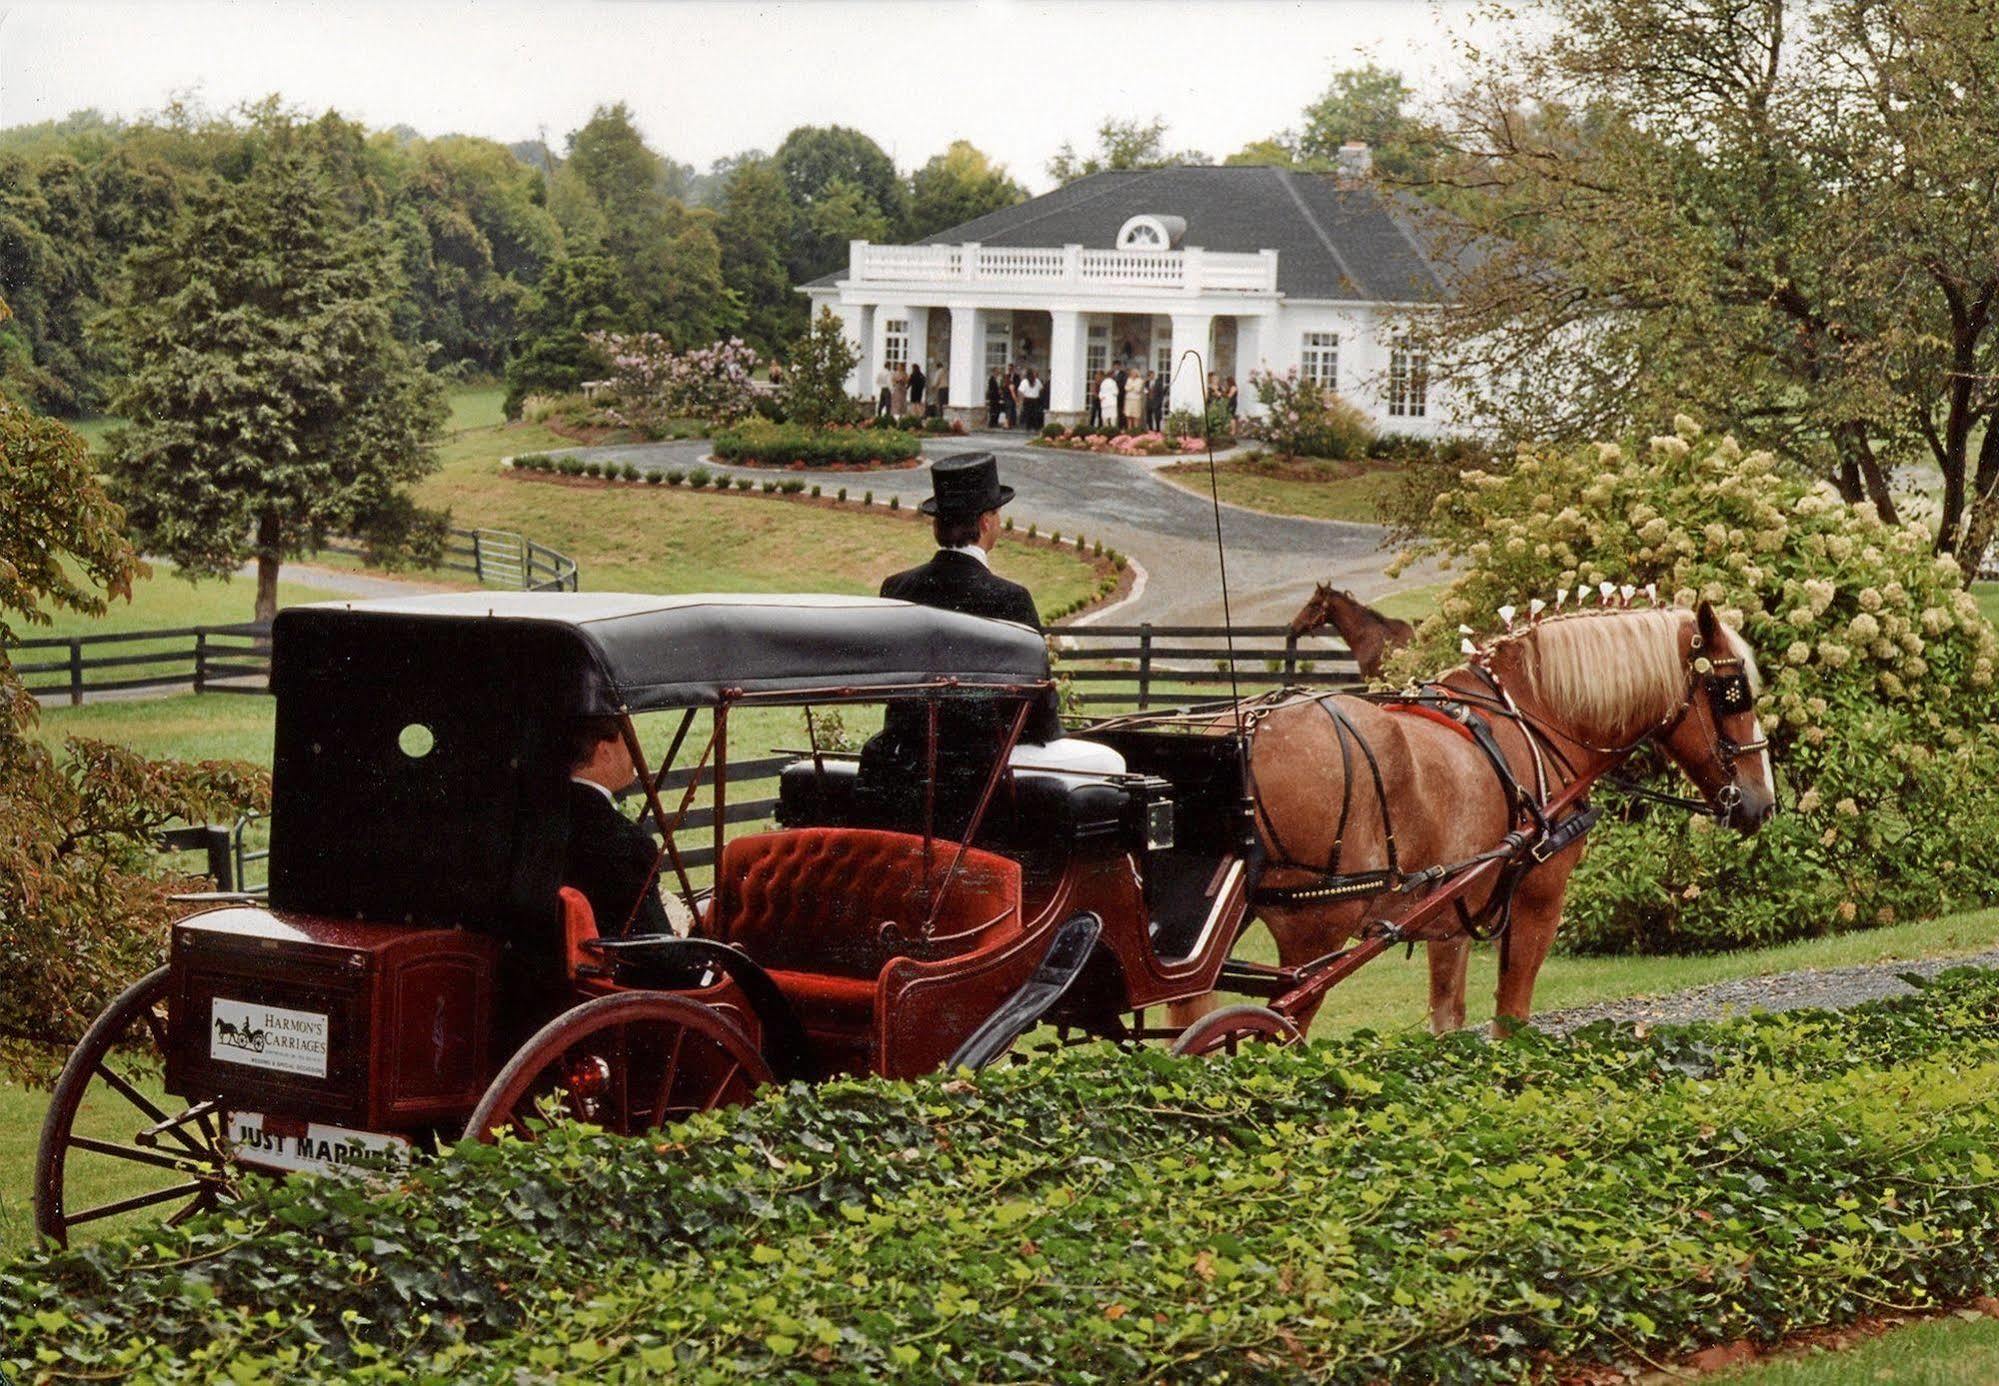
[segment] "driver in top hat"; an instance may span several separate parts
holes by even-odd
[[[1041,631],[1038,609],[1029,590],[990,571],[990,554],[1001,532],[1000,509],[1013,498],[1014,489],[1000,484],[996,457],[983,451],[938,459],[931,469],[933,495],[918,507],[931,518],[938,550],[927,563],[886,578],[879,591],[882,596],[976,616],[1012,621]],[[992,755],[1004,739],[1009,716],[974,700],[952,700],[939,706],[938,767],[940,824],[968,810],[991,767]],[[861,779],[881,798],[919,797],[928,719],[922,701],[907,700],[889,704],[882,732],[863,749]],[[1123,771],[1123,759],[1108,747],[1065,737],[1052,690],[1029,714],[1010,762],[1098,773]]]

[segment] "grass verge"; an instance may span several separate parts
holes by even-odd
[[[1393,464],[1262,457],[1217,462],[1216,485],[1222,501],[1273,514],[1372,524],[1381,523],[1380,503],[1401,484],[1402,468]],[[1160,476],[1207,496],[1209,485],[1206,461],[1175,464],[1161,469]]]

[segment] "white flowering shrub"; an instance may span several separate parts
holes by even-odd
[[[590,334],[588,340],[610,360],[615,401],[606,412],[618,423],[653,435],[676,419],[694,418],[718,429],[740,421],[754,412],[756,397],[755,377],[759,362],[756,351],[736,337],[683,352],[676,350],[668,339],[656,333],[625,334],[603,332]]]
[[[1757,836],[1743,837],[1701,818],[1621,804],[1591,833],[1592,849],[1571,890],[1561,946],[1581,952],[1704,951],[1865,927],[1990,901],[1999,877],[1999,692],[1993,683],[1999,640],[1923,526],[1886,527],[1868,506],[1847,507],[1828,486],[1799,479],[1767,452],[1743,453],[1732,437],[1710,438],[1683,415],[1670,436],[1575,450],[1522,450],[1510,470],[1468,470],[1434,501],[1427,534],[1403,559],[1433,553],[1461,571],[1392,674],[1414,675],[1457,663],[1460,622],[1487,630],[1497,607],[1597,582],[1654,584],[1679,605],[1709,599],[1754,647],[1765,678],[1759,707],[1780,781],[1779,814]]]

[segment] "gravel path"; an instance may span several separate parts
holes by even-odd
[[[1961,966],[1999,967],[1999,948],[1975,954],[1938,959],[1894,961],[1827,969],[1815,969],[1729,980],[1662,996],[1629,998],[1535,1016],[1535,1026],[1562,1034],[1598,1020],[1655,1024],[1717,1019],[1759,1011],[1777,1012],[1807,1008],[1842,1008],[1913,992],[1900,974],[1914,974],[1927,978]]]
[[[1219,624],[1222,616],[1215,548],[1215,518],[1208,498],[1152,475],[1156,464],[1186,459],[1131,459],[1027,447],[1018,433],[977,431],[967,436],[923,440],[926,459],[977,448],[997,454],[1003,479],[1018,492],[1008,511],[1021,529],[1032,522],[1043,532],[1081,533],[1130,555],[1148,574],[1144,592],[1115,614],[1116,623]],[[1239,626],[1288,622],[1317,581],[1330,580],[1370,599],[1395,588],[1381,573],[1388,559],[1378,526],[1269,515],[1225,504],[1222,513],[1234,617]],[[703,461],[709,443],[690,441],[568,450],[578,455],[656,470],[702,466],[715,473],[770,477],[768,469],[730,467]],[[907,507],[931,493],[927,467],[826,475],[821,484],[873,491],[879,501],[896,494]],[[1430,579],[1414,574],[1399,585]]]

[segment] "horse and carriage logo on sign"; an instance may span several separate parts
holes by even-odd
[[[266,1046],[266,1032],[261,1028],[254,1027],[246,1020],[239,1025],[219,1017],[214,1020],[216,1043],[261,1054]]]

